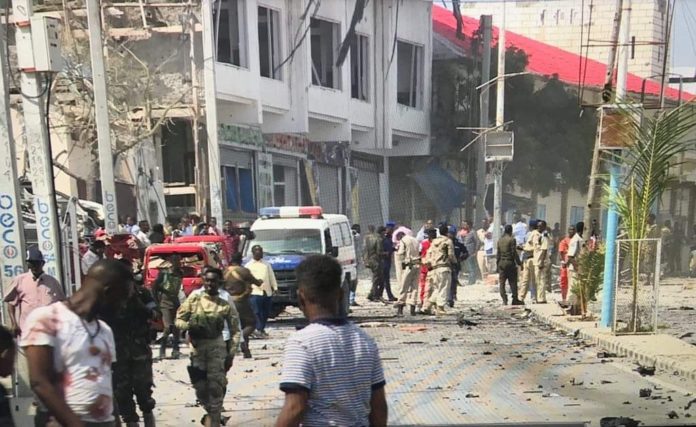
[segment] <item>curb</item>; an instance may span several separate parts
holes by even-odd
[[[649,354],[638,350],[621,342],[621,338],[613,335],[607,335],[601,332],[599,328],[595,327],[579,327],[571,322],[567,321],[564,316],[550,315],[545,313],[541,313],[533,307],[531,310],[531,317],[543,323],[592,343],[604,350],[612,352],[618,355],[632,359],[634,361],[646,366],[654,366],[659,369],[667,371],[692,380],[696,380],[696,369],[684,366],[683,361],[667,356]],[[674,337],[674,340],[682,341]],[[692,361],[696,363],[696,358]]]

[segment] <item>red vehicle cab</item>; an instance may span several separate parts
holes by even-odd
[[[184,275],[182,287],[186,296],[202,286],[202,280],[199,276],[204,266],[220,267],[217,257],[211,245],[204,243],[172,243],[170,244],[156,244],[147,248],[144,261],[145,271],[145,287],[150,288],[158,276],[161,269],[169,267],[169,257],[175,254],[181,256],[181,265]]]
[[[189,243],[204,243],[208,245],[213,245],[216,253],[220,255],[219,257],[223,267],[225,267],[229,264],[232,254],[228,252],[228,247],[224,236],[212,235],[198,235],[194,236],[182,236],[174,238],[174,243],[178,244]]]

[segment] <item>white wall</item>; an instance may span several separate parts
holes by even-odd
[[[581,46],[581,30],[584,37],[582,44],[587,44],[587,36],[589,30],[593,45],[588,52],[590,58],[606,63],[608,58],[608,46],[597,46],[608,44],[597,42],[601,40],[607,41],[610,39],[615,6],[615,0],[606,0],[594,1],[592,13],[592,25],[588,25],[590,12],[590,1],[584,1],[584,26],[580,27],[583,19],[582,2],[578,0],[521,0],[506,2],[506,29],[578,54]],[[658,5],[661,0],[632,0],[631,35],[636,37],[635,57],[629,61],[629,71],[645,78],[662,72],[660,58],[663,48],[658,45],[645,45],[646,42],[659,42],[663,40],[663,24],[664,20]],[[492,14],[495,26],[499,25],[503,7],[502,0],[493,1],[462,2],[462,14],[477,19],[483,14]]]

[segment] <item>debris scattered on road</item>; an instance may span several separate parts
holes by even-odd
[[[443,336],[440,340],[440,342],[447,342],[448,340],[448,338],[444,337]]]
[[[485,351],[481,354],[484,355],[492,355],[492,352],[488,351]]]
[[[579,381],[574,378],[572,378],[570,382],[572,385],[576,386],[580,386],[584,384],[584,381]]]
[[[688,338],[693,336],[693,332],[688,332],[684,334],[679,337],[681,339]]]
[[[631,418],[625,417],[605,417],[600,420],[600,427],[637,427],[640,425],[640,421]]]
[[[424,326],[407,326],[399,328],[400,331],[409,332],[420,332],[427,331],[428,328]]]
[[[625,401],[621,403],[624,405],[631,405],[631,402],[629,401]]]
[[[478,398],[479,396],[478,394],[474,393],[470,393],[472,392],[465,394],[465,398]]]
[[[602,351],[597,353],[597,358],[603,359],[604,358],[616,358],[619,356],[615,353],[606,351]]]
[[[694,307],[686,306],[681,306],[680,305],[679,310],[687,311],[691,311],[694,310]]]
[[[672,410],[666,415],[671,419],[678,419],[679,417],[679,415],[675,412],[677,411]]]
[[[478,326],[478,323],[471,321],[463,317],[463,314],[460,314],[457,319],[457,323],[460,327],[467,326]]]
[[[655,370],[656,370],[655,366],[647,366],[639,365],[637,369],[635,371],[639,373],[642,376],[652,376],[655,374]]]
[[[689,410],[694,403],[696,403],[696,399],[692,399],[692,400],[688,402],[689,403],[685,406],[685,410]]]
[[[652,394],[652,389],[648,388],[644,388],[639,390],[639,397],[643,398],[650,397]]]
[[[421,341],[406,341],[402,343],[408,345],[421,345],[426,344],[425,342]]]
[[[556,393],[544,393],[543,392],[542,397],[546,398],[551,397],[560,397],[560,395]]]
[[[567,403],[563,405],[566,407],[572,407],[581,406],[581,404],[577,403]]]
[[[360,323],[359,326],[365,328],[383,328],[394,327],[398,326],[394,323],[378,322],[374,321],[376,322],[368,322]]]

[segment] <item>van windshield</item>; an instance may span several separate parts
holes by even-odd
[[[298,254],[318,254],[322,253],[322,235],[319,229],[278,229],[276,230],[254,230],[255,235],[255,239],[247,246],[245,255],[251,255],[251,247],[258,245],[262,247],[265,255]]]

